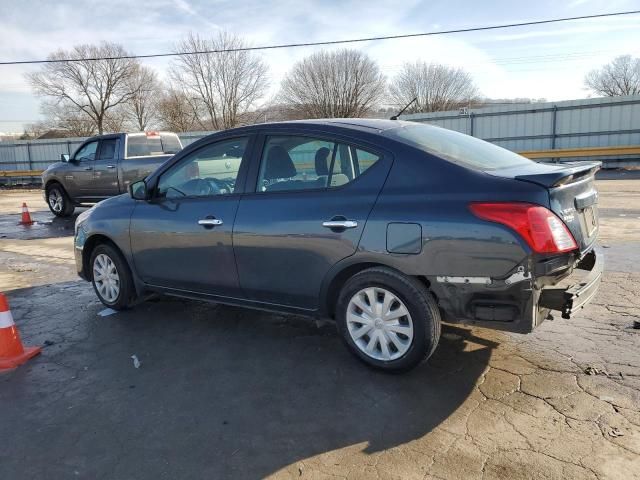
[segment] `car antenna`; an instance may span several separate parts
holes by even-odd
[[[390,116],[390,120],[398,120],[398,117],[410,106],[415,102],[417,101],[417,97],[415,97],[397,114],[391,117]]]

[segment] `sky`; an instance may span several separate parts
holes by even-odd
[[[117,0],[61,0],[55,1],[19,0],[0,0],[0,61],[42,59],[56,49],[68,49],[75,45],[105,41],[121,43],[130,53],[143,54],[170,52],[181,38],[191,32],[206,36],[225,30],[238,34],[254,46],[287,43],[307,42],[435,31],[640,9],[640,0],[472,0],[405,0],[387,1],[365,0],[156,0],[152,2]],[[364,51],[377,61],[386,76],[391,80],[405,62],[419,59],[464,68],[471,73],[482,95],[491,98],[544,98],[551,101],[592,97],[583,84],[584,74],[622,54],[640,55],[640,14],[545,25],[427,37],[360,43],[348,46]],[[41,99],[34,95],[24,77],[25,73],[36,70],[38,66],[0,66],[0,132],[18,132],[41,117],[39,107]],[[258,52],[270,69],[270,96],[277,92],[279,82],[294,62],[322,48],[343,48],[337,47],[309,47]],[[171,59],[149,59],[142,61],[165,79]]]

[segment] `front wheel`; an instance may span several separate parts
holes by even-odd
[[[135,297],[135,290],[131,274],[125,260],[120,253],[112,246],[108,244],[101,244],[96,247],[92,253],[90,263],[92,283],[95,291],[101,302],[108,307],[118,310],[126,309],[132,304]]]
[[[440,334],[440,315],[435,301],[424,285],[417,280],[386,268],[371,268],[358,273],[346,282],[339,296],[336,312],[336,320],[344,341],[353,354],[370,366],[387,371],[408,371],[431,356],[438,343]]]
[[[58,217],[67,217],[72,215],[75,209],[74,205],[62,187],[58,185],[53,185],[47,188],[47,203],[51,212]]]

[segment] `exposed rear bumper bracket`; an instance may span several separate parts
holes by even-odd
[[[538,304],[539,302],[539,307],[562,311],[562,318],[568,319],[571,315],[584,306],[591,300],[598,290],[602,275],[604,263],[602,252],[600,249],[594,249],[583,257],[576,266],[577,269],[586,270],[591,272],[578,283],[572,286],[564,288],[543,288]]]

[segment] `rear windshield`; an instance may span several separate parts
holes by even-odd
[[[420,124],[406,124],[401,128],[390,130],[388,135],[395,137],[424,151],[454,163],[470,168],[483,171],[487,171],[526,165],[533,163],[532,161],[515,153],[490,143],[458,132],[435,126]]]
[[[174,154],[181,150],[182,146],[178,137],[174,134],[161,134],[152,136],[144,135],[129,135],[127,138],[127,157],[146,156]]]

